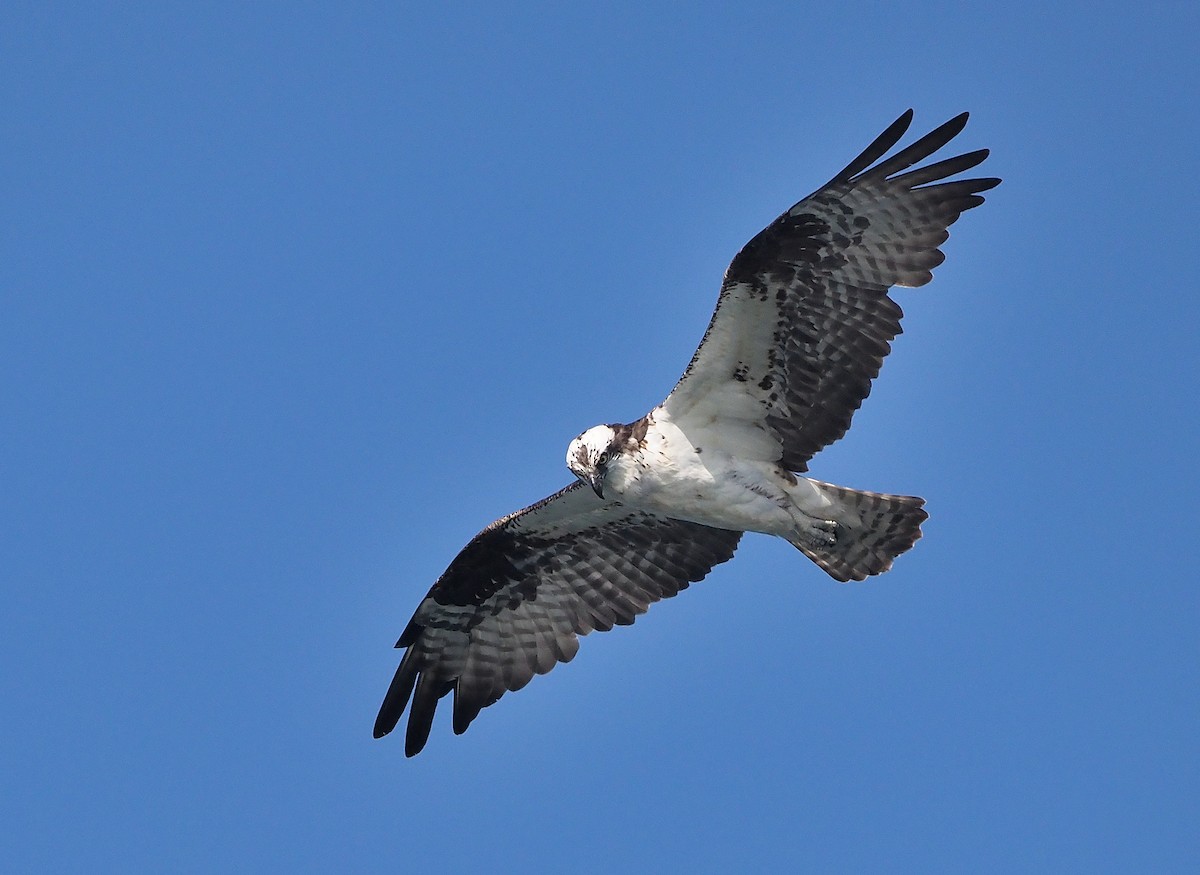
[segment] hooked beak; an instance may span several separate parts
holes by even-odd
[[[604,499],[603,488],[603,472],[599,470],[594,470],[584,481],[589,485],[600,499]]]

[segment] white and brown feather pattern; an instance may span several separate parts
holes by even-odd
[[[978,150],[903,173],[944,146],[965,127],[965,112],[884,161],[874,163],[898,142],[912,120],[909,110],[825,187],[796,204],[750,241],[733,260],[727,272],[716,310],[702,343],[665,406],[674,421],[696,436],[704,428],[713,436],[709,442],[740,441],[729,450],[747,452],[746,437],[751,428],[763,433],[755,452],[795,471],[805,471],[813,454],[845,434],[900,330],[901,308],[886,294],[892,285],[918,286],[928,282],[943,256],[938,247],[948,238],[948,227],[965,211],[984,202],[979,193],[995,186],[1000,180],[987,178],[940,182],[983,161],[988,151]]]
[[[910,549],[921,536],[920,526],[929,516],[923,509],[924,499],[913,496],[865,492],[818,481],[813,481],[828,495],[836,499],[848,521],[838,525],[836,542],[826,545],[794,541],[796,546],[837,581],[862,580],[890,569],[896,557]]]
[[[579,635],[630,624],[654,602],[672,596],[705,576],[712,567],[731,558],[742,533],[665,518],[602,501],[579,482],[528,508],[495,522],[473,539],[431,588],[396,645],[406,650],[374,725],[376,738],[394,729],[412,697],[405,747],[409,757],[420,751],[427,740],[438,700],[453,691],[453,729],[461,734],[482,709],[577,654]]]

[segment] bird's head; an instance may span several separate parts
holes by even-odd
[[[572,440],[567,451],[566,462],[570,470],[583,482],[590,486],[600,498],[604,498],[603,490],[605,474],[609,463],[618,450],[616,446],[617,434],[610,425],[599,425],[591,428]]]

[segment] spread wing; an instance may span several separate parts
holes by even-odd
[[[910,109],[828,184],[792,207],[751,240],[735,257],[725,276],[715,313],[697,352],[663,407],[694,443],[720,446],[746,457],[777,461],[791,471],[805,471],[813,454],[844,435],[900,329],[901,309],[887,294],[891,285],[923,286],[944,257],[938,248],[961,213],[984,202],[980,194],[1000,183],[994,178],[941,181],[978,165],[988,156],[984,149],[909,170],[948,143],[966,126],[966,112],[878,164],[874,164],[899,141],[913,119]]]
[[[453,731],[462,734],[482,709],[560,662],[569,662],[578,650],[578,636],[630,623],[652,603],[672,596],[705,576],[711,568],[731,558],[742,533],[655,516],[599,499],[578,481],[546,499],[489,525],[462,550],[423,600],[395,646],[406,649],[377,717],[374,733],[377,738],[389,733],[398,723],[411,697],[412,705],[406,735],[406,755],[416,755],[426,744],[438,700],[453,691]]]

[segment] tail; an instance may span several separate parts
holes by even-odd
[[[920,526],[929,516],[923,509],[924,500],[918,497],[864,492],[817,481],[812,481],[833,504],[829,511],[836,525],[827,529],[816,528],[790,541],[837,581],[860,580],[889,570],[895,558],[912,547],[921,536]]]

